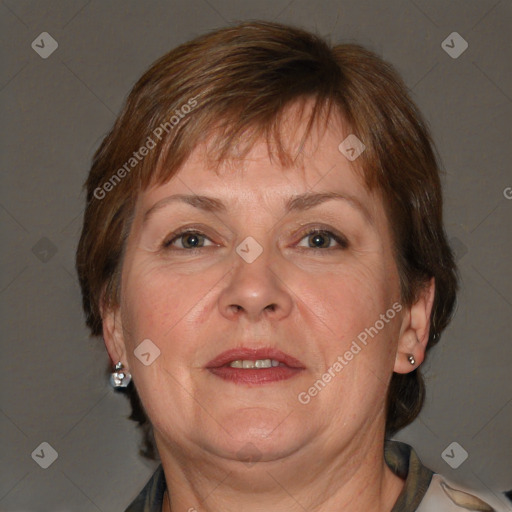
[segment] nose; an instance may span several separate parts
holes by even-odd
[[[293,302],[292,293],[285,282],[276,270],[276,265],[271,269],[270,262],[271,256],[264,251],[254,262],[248,263],[235,254],[236,262],[233,269],[229,274],[229,281],[219,298],[219,305],[221,314],[231,320],[244,316],[251,322],[256,322],[262,319],[280,320],[288,316],[292,310]]]

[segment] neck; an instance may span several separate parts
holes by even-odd
[[[312,450],[313,456],[293,454],[285,459],[267,462],[258,462],[251,466],[238,461],[202,457],[196,461],[190,455],[174,453],[170,456],[163,456],[162,461],[170,496],[166,493],[162,512],[217,512],[221,510],[227,512],[238,512],[241,508],[245,512],[259,512],[263,510],[275,512],[323,512],[338,510],[390,512],[405,483],[389,469],[384,460],[383,451],[383,440],[366,444],[353,440],[341,453],[327,454],[319,459],[317,446]],[[160,445],[160,453],[167,454]]]

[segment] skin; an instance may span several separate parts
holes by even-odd
[[[296,166],[284,171],[277,161],[270,161],[265,142],[256,143],[244,161],[222,166],[218,175],[205,165],[205,146],[198,146],[178,174],[164,185],[154,186],[140,194],[122,268],[122,291],[119,307],[103,312],[104,339],[111,358],[128,367],[152,423],[172,502],[166,496],[163,511],[305,511],[390,511],[405,484],[384,463],[385,396],[392,372],[407,373],[423,362],[434,292],[434,280],[411,308],[404,307],[306,406],[297,399],[350,348],[352,341],[400,300],[398,271],[393,256],[390,226],[380,196],[367,191],[350,162],[338,151],[338,144],[350,133],[340,119],[330,122],[326,131],[317,127],[302,149]],[[239,346],[276,347],[300,360],[306,369],[290,380],[255,386],[225,382],[205,369],[205,364],[225,350]],[[292,196],[307,192],[335,192],[355,196],[369,212],[371,222],[347,201],[330,200],[307,210],[285,213],[284,203]],[[206,213],[188,204],[172,202],[154,212],[144,225],[143,214],[163,199],[176,193],[205,195],[223,200],[228,212]],[[290,144],[298,149],[305,121],[292,107],[282,130]],[[170,249],[161,247],[177,229],[191,225],[206,236],[198,241],[201,248],[192,253],[184,244],[199,240],[187,236],[176,239]],[[245,262],[234,250],[250,235],[264,248],[262,254],[252,263]],[[148,337],[162,353],[147,367],[134,356],[135,348]],[[345,249],[327,234],[316,243],[328,248],[315,248],[315,236],[303,235],[310,226],[342,234],[349,242]],[[250,448],[260,460],[247,465],[239,455]],[[415,356],[415,367],[407,361],[408,354]]]

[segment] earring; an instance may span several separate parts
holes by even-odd
[[[408,361],[409,361],[411,365],[415,365],[415,361],[416,362],[414,357],[411,353],[408,357]]]
[[[119,389],[127,387],[131,380],[131,374],[125,370],[122,363],[118,362],[115,366],[114,370],[111,374],[110,379],[110,383],[114,389]]]

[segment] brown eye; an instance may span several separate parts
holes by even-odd
[[[302,235],[301,240],[306,239],[308,243],[308,248],[319,249],[333,249],[348,248],[348,241],[342,236],[328,230],[312,229]],[[333,242],[339,246],[332,245]]]
[[[209,240],[205,235],[197,231],[188,230],[172,235],[172,238],[167,241],[163,244],[165,248],[173,248],[178,250],[193,249],[198,249],[204,247],[205,240]],[[175,246],[175,242],[179,242],[179,246]]]

